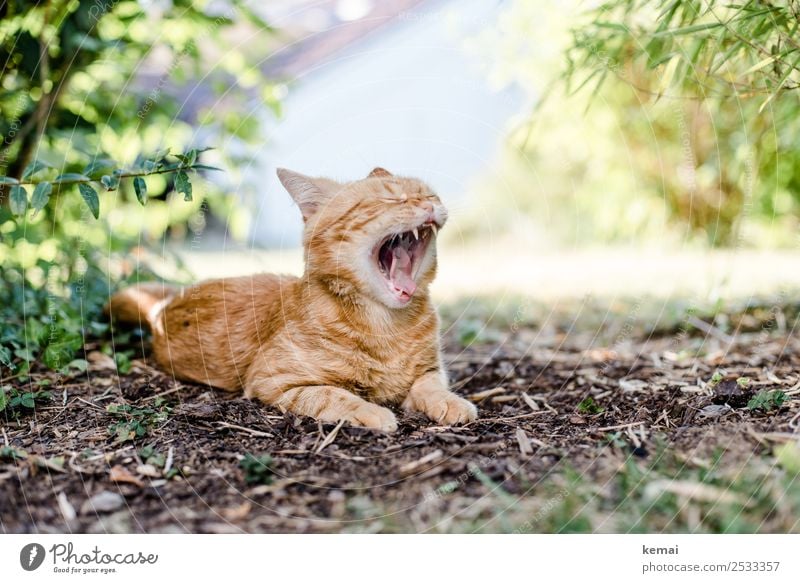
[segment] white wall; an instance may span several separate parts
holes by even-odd
[[[499,91],[489,87],[487,76],[473,57],[465,51],[463,42],[494,22],[503,3],[480,0],[427,3],[339,54],[298,80],[292,87],[284,105],[284,118],[276,122],[265,110],[264,123],[268,129],[264,146],[244,178],[260,194],[253,225],[253,243],[273,247],[298,246],[301,224],[299,213],[275,177],[275,168],[281,166],[307,173],[346,180],[365,176],[375,166],[382,166],[395,173],[414,175],[425,179],[447,202],[463,201],[466,185],[488,165],[508,127],[509,118],[520,111],[525,99],[522,91],[512,88]]]

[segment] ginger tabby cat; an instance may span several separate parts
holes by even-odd
[[[229,391],[243,390],[245,395],[294,413],[329,422],[345,420],[354,425],[390,432],[398,428],[394,413],[384,405],[401,404],[404,409],[423,413],[438,423],[449,425],[473,421],[478,415],[474,405],[450,391],[440,352],[438,318],[427,290],[436,273],[436,235],[448,216],[440,198],[418,179],[395,176],[378,167],[365,179],[342,183],[279,169],[278,176],[303,214],[305,271],[302,277],[265,274],[207,281],[185,289],[150,283],[128,288],[112,296],[108,310],[115,321],[145,324],[152,330],[154,355],[159,365],[179,378],[204,383]]]

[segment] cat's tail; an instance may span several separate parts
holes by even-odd
[[[113,295],[104,310],[114,323],[127,323],[134,324],[154,330],[158,328],[163,310],[180,291],[178,287],[163,283],[149,282],[128,287]]]

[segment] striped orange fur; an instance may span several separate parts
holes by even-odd
[[[395,176],[378,167],[365,179],[344,183],[279,169],[279,178],[297,203],[304,217],[305,274],[300,278],[267,274],[207,281],[181,290],[151,283],[126,289],[113,296],[108,308],[115,321],[144,322],[152,329],[155,359],[162,368],[181,378],[244,394],[285,410],[330,422],[345,420],[354,425],[386,431],[397,429],[395,414],[386,406],[396,405],[423,413],[440,424],[464,423],[477,418],[475,406],[450,391],[440,352],[438,318],[427,290],[436,273],[436,235],[448,216],[438,196],[420,180]]]

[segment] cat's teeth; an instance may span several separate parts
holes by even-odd
[[[437,227],[435,223],[431,223],[430,227],[433,232],[433,233],[435,236],[439,234],[438,233]]]
[[[419,240],[419,235],[418,230],[415,226],[412,231],[414,236],[416,240]]]

